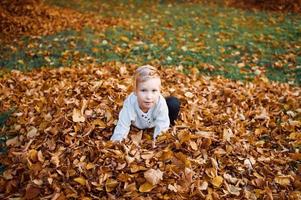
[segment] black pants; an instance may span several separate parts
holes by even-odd
[[[180,103],[179,99],[173,96],[170,96],[165,98],[166,100],[169,112],[169,114],[170,124],[173,125],[175,124],[175,120],[178,118],[180,107]]]

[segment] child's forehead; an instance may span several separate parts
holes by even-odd
[[[140,86],[155,87],[162,85],[161,84],[161,79],[158,77],[154,77],[138,82],[137,85]]]

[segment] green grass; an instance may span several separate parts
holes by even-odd
[[[254,77],[257,72],[264,69],[267,77],[272,80],[284,82],[291,82],[301,85],[300,69],[301,61],[301,16],[290,14],[285,15],[274,13],[244,11],[213,4],[166,3],[162,1],[156,4],[146,1],[125,1],[101,3],[97,1],[89,1],[63,2],[54,0],[50,2],[55,5],[76,9],[82,12],[91,12],[102,17],[119,17],[129,22],[129,26],[120,26],[108,28],[103,33],[95,32],[87,28],[80,32],[69,30],[49,36],[42,37],[38,39],[30,38],[22,38],[23,44],[18,47],[16,52],[9,51],[7,46],[0,47],[0,66],[5,68],[27,70],[44,66],[51,66],[55,67],[70,66],[80,62],[80,58],[90,56],[94,62],[101,63],[112,61],[119,61],[125,63],[133,63],[137,64],[154,63],[166,66],[177,66],[182,65],[186,68],[192,67],[198,67],[202,73],[213,75],[222,75],[226,77],[239,80]],[[211,71],[203,67],[204,64],[211,64],[216,68]]]

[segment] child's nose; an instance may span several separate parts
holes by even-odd
[[[152,98],[152,94],[150,93],[151,92],[147,93],[147,97],[146,95],[147,99],[151,99]]]

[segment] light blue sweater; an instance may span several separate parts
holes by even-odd
[[[124,102],[123,107],[120,112],[118,121],[113,134],[111,138],[112,141],[120,141],[126,138],[129,132],[131,124],[140,129],[152,128],[155,127],[153,135],[154,140],[162,131],[166,131],[169,128],[170,122],[168,114],[168,109],[166,101],[164,97],[160,94],[158,101],[155,106],[153,106],[146,114],[140,109],[138,104],[137,97],[134,93],[131,93]]]

